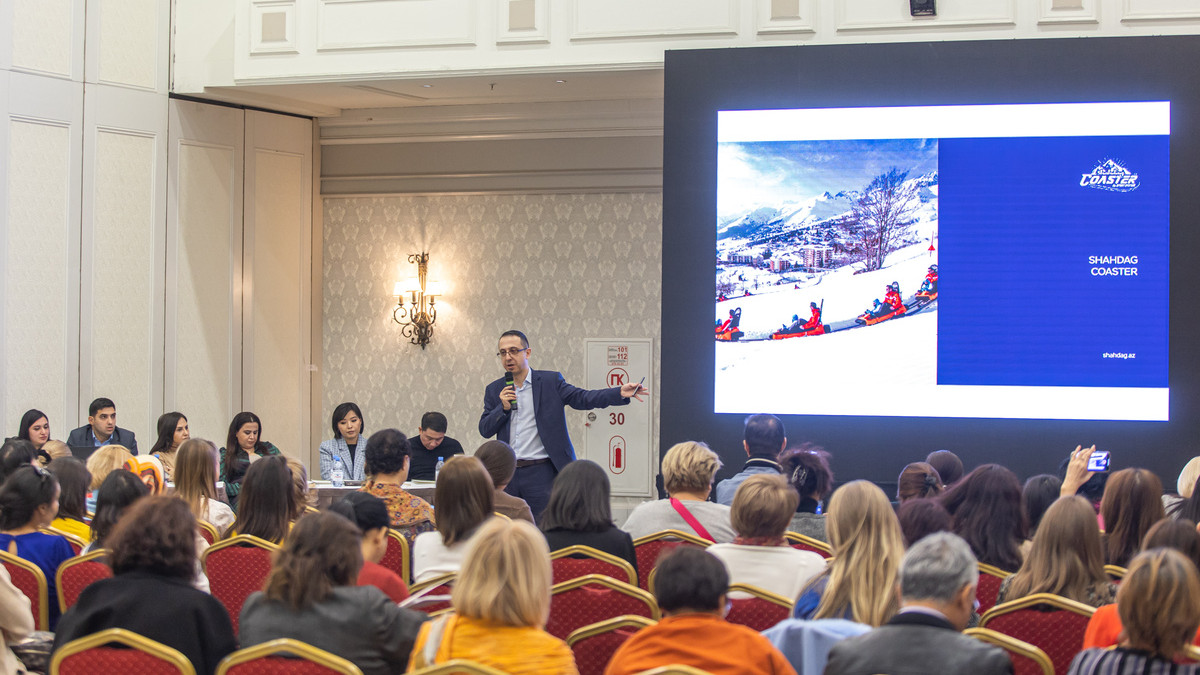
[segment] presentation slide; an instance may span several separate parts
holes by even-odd
[[[1168,415],[1169,183],[1170,103],[1148,102],[718,111],[714,412],[925,417],[1167,421]]]

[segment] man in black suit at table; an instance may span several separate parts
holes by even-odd
[[[447,436],[448,422],[446,416],[439,412],[426,412],[421,419],[417,435],[408,438],[410,462],[409,480],[435,480],[436,464],[439,458],[447,460],[454,455],[463,454],[464,450],[459,441]]]
[[[74,449],[81,448],[98,448],[102,446],[112,444],[124,446],[134,455],[139,454],[134,432],[116,426],[116,412],[115,403],[110,399],[102,397],[92,401],[89,407],[88,424],[71,431],[66,444]]]
[[[942,532],[925,537],[913,545],[904,556],[900,572],[901,609],[888,623],[867,633],[838,642],[832,649],[824,673],[828,675],[913,675],[933,673],[984,675],[1011,675],[1012,667],[1009,656],[1002,650],[961,634],[972,614],[978,577],[977,561],[965,541],[953,534]]]

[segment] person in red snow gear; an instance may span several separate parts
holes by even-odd
[[[717,341],[737,341],[745,334],[738,328],[742,311],[739,307],[729,310],[729,319],[723,324],[717,328],[716,337]]]
[[[821,323],[822,312],[819,306],[814,302],[810,302],[810,309],[811,313],[810,318],[803,326],[803,328],[808,329],[815,327]]]
[[[725,294],[723,293],[725,292],[721,292],[718,298],[718,302],[722,302],[726,300],[727,299]]]
[[[929,266],[926,276],[918,292],[932,293],[936,293],[937,289],[938,276],[937,265],[935,264]]]
[[[898,282],[894,281],[888,286],[884,301],[884,305],[886,305],[885,311],[890,311],[899,310],[903,305],[902,299],[900,294]]]

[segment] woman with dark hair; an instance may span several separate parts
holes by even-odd
[[[1116,472],[1109,478],[1102,497],[1100,511],[1105,531],[1106,563],[1125,567],[1131,558],[1138,552],[1142,540],[1153,525],[1166,517],[1161,501],[1162,489],[1161,480],[1153,473],[1144,469],[1131,468]]]
[[[169,412],[158,417],[157,426],[158,437],[149,454],[158,458],[163,468],[164,480],[172,482],[177,451],[182,443],[189,439],[190,435],[187,418],[181,412]]]
[[[254,536],[273,543],[283,543],[296,509],[292,481],[292,474],[285,457],[276,455],[263,458],[253,463],[245,475],[242,486],[242,494],[236,519],[225,536],[232,536],[242,534]]]
[[[175,478],[175,495],[187,503],[193,516],[212,525],[219,532],[223,532],[229,528],[235,519],[232,509],[223,502],[219,501],[216,486],[217,467],[219,460],[216,446],[211,441],[195,438],[183,442],[177,451]]]
[[[149,487],[130,471],[123,469],[117,469],[110,472],[97,491],[97,502],[96,511],[91,523],[91,542],[82,553],[86,553],[106,547],[110,534],[127,508],[139,499],[149,495]]]
[[[636,571],[637,561],[631,536],[615,526],[612,519],[610,499],[610,483],[606,471],[597,464],[588,460],[577,460],[568,464],[554,479],[549,499],[538,524],[548,543],[550,550],[554,551],[574,545],[584,545],[626,560]]]
[[[37,452],[32,443],[26,440],[10,438],[5,440],[0,448],[0,483],[2,483],[18,469],[27,466],[32,466],[37,460]]]
[[[364,452],[367,480],[360,490],[384,500],[391,518],[391,526],[412,542],[422,533],[432,532],[435,528],[434,510],[428,502],[404,490],[402,486],[407,479],[410,463],[408,443],[403,433],[395,429],[386,429],[373,433]]]
[[[426,615],[399,607],[374,586],[356,586],[356,579],[363,562],[358,528],[344,517],[334,513],[318,512],[307,514],[301,518],[277,555],[264,590],[252,594],[243,606],[239,622],[239,639],[243,648],[281,638],[296,639],[351,661],[366,675],[383,675],[405,671],[413,644]]]
[[[1114,602],[1116,590],[1104,570],[1104,558],[1094,512],[1086,499],[1076,496],[1060,498],[1047,509],[1041,527],[1035,535],[1028,555],[1017,572],[1003,580],[999,589],[997,604],[1039,593],[1050,593],[1096,607]]]
[[[1030,478],[1025,482],[1022,492],[1022,506],[1029,528],[1027,539],[1021,544],[1021,552],[1023,557],[1028,555],[1033,538],[1045,512],[1060,496],[1062,485],[1062,480],[1056,476],[1049,474],[1040,474]]]
[[[479,526],[492,516],[494,506],[492,481],[479,460],[473,456],[456,455],[446,462],[438,475],[434,494],[435,503],[443,505],[437,509],[436,532],[427,532],[417,536],[413,546],[413,581],[418,582],[446,573],[459,571],[468,542]]]
[[[330,480],[335,458],[340,458],[343,468],[344,479],[351,481],[363,481],[366,474],[364,443],[360,443],[364,438],[363,434],[364,426],[363,416],[357,404],[350,402],[345,402],[338,405],[333,412],[331,423],[333,439],[321,442],[319,448],[320,473],[322,480]]]
[[[133,505],[111,533],[109,561],[115,576],[89,584],[62,619],[55,635],[55,649],[73,640],[112,628],[126,629],[180,651],[200,674],[213,673],[222,658],[237,648],[231,623],[223,605],[210,595],[191,586],[196,564],[195,530],[196,522],[184,502],[173,497],[153,496]],[[119,472],[112,472],[105,484]]]
[[[952,530],[952,519],[950,515],[937,499],[926,498],[924,499],[911,499],[901,504],[897,512],[897,516],[906,546],[910,546],[926,536],[936,532]]]
[[[779,460],[784,476],[800,496],[800,500],[788,530],[805,535],[823,542],[827,542],[825,515],[821,511],[820,502],[832,492],[834,479],[829,464],[830,454],[819,447],[806,444],[795,448],[790,448],[781,453]]]
[[[898,477],[897,488],[897,502],[902,504],[910,500],[936,497],[945,489],[938,472],[930,464],[923,462],[916,462],[906,465]]]
[[[53,460],[47,468],[57,478],[60,488],[58,515],[49,526],[59,531],[79,537],[85,544],[91,540],[90,526],[87,521],[86,502],[87,491],[91,481],[91,476],[83,463],[73,457],[64,457]]]
[[[39,531],[54,520],[58,510],[59,484],[53,475],[40,467],[26,466],[18,469],[0,486],[0,549],[16,555],[38,566],[47,579],[54,579],[59,565],[75,553],[65,538]],[[59,614],[56,584],[48,584],[48,594],[50,629],[54,629]]]
[[[387,551],[390,520],[386,505],[377,497],[357,490],[346,495],[341,500],[330,505],[329,511],[344,516],[358,527],[361,534],[361,548],[364,562],[357,581],[359,586],[376,586],[395,603],[402,602],[409,595],[406,583],[393,571],[379,564]]]
[[[932,466],[938,473],[944,486],[952,486],[964,475],[964,466],[960,458],[953,452],[946,450],[937,450],[928,455],[925,462]]]
[[[1026,532],[1025,515],[1021,508],[1021,486],[1015,475],[1008,469],[996,464],[986,464],[975,469],[942,495],[941,501],[953,518],[953,532],[967,541],[979,562],[985,563],[1007,571],[1016,571],[1021,565],[1020,547]]]
[[[226,446],[219,449],[220,461],[219,480],[224,482],[227,497],[231,505],[236,511],[238,496],[241,492],[242,480],[251,464],[250,454],[254,453],[261,457],[266,457],[281,454],[280,450],[272,444],[261,440],[262,428],[260,419],[253,412],[243,411],[235,415],[229,427]]]
[[[493,481],[495,508],[496,512],[515,520],[519,519],[534,523],[531,509],[526,501],[507,493],[505,489],[514,476],[516,467],[515,451],[504,441],[490,440],[483,443],[474,454],[483,464]]]
[[[47,416],[42,411],[31,409],[24,413],[21,419],[17,439],[29,441],[33,445],[35,450],[40,451],[46,442],[50,440],[50,427]]]

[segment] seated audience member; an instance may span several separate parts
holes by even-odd
[[[888,621],[897,609],[895,590],[900,562],[904,552],[902,537],[897,519],[886,496],[880,488],[867,481],[857,480],[842,486],[832,495],[827,526],[833,557],[824,571],[811,581],[796,601],[793,616],[804,619],[842,618],[877,627]]]
[[[162,471],[162,466],[158,459],[150,454],[145,456],[133,456],[125,461],[124,468],[138,476],[148,487],[151,495],[163,494],[166,489]]]
[[[61,457],[73,457],[70,448],[64,442],[51,439],[46,442],[38,452],[38,461],[45,467],[52,461]]]
[[[1028,549],[1044,514],[1051,504],[1058,499],[1061,493],[1062,481],[1056,476],[1049,474],[1040,474],[1029,478],[1025,483],[1022,490],[1022,507],[1025,513],[1028,526],[1028,537],[1022,545],[1021,550],[1023,556],[1028,554]]]
[[[939,495],[944,490],[944,486],[937,471],[930,464],[923,462],[917,462],[906,465],[898,477],[897,488],[897,503],[902,504],[913,499],[933,498]]]
[[[966,540],[978,560],[1006,571],[1016,571],[1021,565],[1020,545],[1026,534],[1025,517],[1021,507],[1021,485],[1011,471],[997,464],[986,464],[975,469],[943,494],[940,500],[953,517],[953,531]]]
[[[1029,552],[1018,572],[1004,579],[999,589],[997,603],[1013,600],[1037,593],[1051,593],[1095,607],[1114,602],[1117,589],[1104,570],[1104,556],[1098,527],[1090,504],[1082,496],[1061,497],[1047,509]]]
[[[543,631],[549,612],[552,574],[546,541],[530,523],[493,518],[481,527],[468,547],[458,580],[452,592],[453,613],[436,619],[423,626],[413,649],[409,668],[414,669],[458,659],[475,661],[512,675],[567,675],[577,673],[572,653],[565,643]]]
[[[744,433],[743,446],[748,458],[741,471],[733,476],[716,484],[716,502],[731,507],[736,492],[741,483],[751,476],[764,473],[774,475],[782,474],[782,468],[778,461],[778,457],[787,446],[787,439],[783,423],[777,416],[766,414],[749,415],[744,422]]]
[[[49,524],[54,529],[78,537],[86,544],[91,538],[90,526],[87,521],[86,496],[92,478],[83,463],[73,457],[65,457],[51,461],[47,469],[57,478],[60,488],[57,517]]]
[[[86,467],[93,478],[89,487],[93,491],[98,489],[111,471],[118,469],[123,469],[126,461],[132,456],[128,449],[123,446],[109,445],[94,451],[86,461]]]
[[[822,571],[825,565],[825,559],[817,553],[792,548],[783,537],[800,498],[782,476],[770,474],[753,475],[741,483],[734,498],[731,513],[732,524],[737,536],[732,543],[715,544],[706,550],[725,564],[732,583],[749,584],[782,596],[790,600],[795,598],[810,579]]]
[[[216,486],[219,458],[215,444],[205,439],[193,438],[183,442],[176,453],[175,464],[175,495],[184,500],[195,518],[211,524],[219,534],[225,532],[233,523],[235,516],[231,508],[219,500]]]
[[[1177,550],[1200,568],[1200,533],[1197,532],[1195,524],[1187,520],[1168,520],[1159,521],[1151,528],[1142,544],[1142,549],[1169,548]],[[1097,608],[1089,621],[1083,643],[1083,648],[1096,647],[1108,648],[1118,644],[1122,627],[1117,604],[1109,604]],[[1200,630],[1193,639],[1193,644],[1200,645]]]
[[[539,526],[552,552],[574,545],[587,546],[624,559],[637,571],[637,561],[631,536],[613,524],[611,511],[610,484],[606,470],[590,460],[576,460],[566,465],[553,481],[549,500],[540,517]]]
[[[209,594],[192,587],[196,557],[195,540],[196,522],[185,503],[172,497],[151,496],[130,507],[109,537],[111,552],[109,559],[115,577],[94,582],[85,588],[74,605],[64,615],[55,637],[55,650],[70,641],[112,628],[126,629],[180,651],[200,674],[213,673],[221,659],[237,647],[229,617],[223,605]]]
[[[181,412],[169,412],[160,416],[157,421],[157,439],[148,454],[158,458],[163,468],[163,476],[165,481],[174,482],[174,469],[176,461],[176,454],[181,444],[190,438],[190,433],[187,419]]]
[[[404,490],[402,486],[406,481],[410,464],[407,439],[401,432],[395,429],[384,429],[373,434],[367,443],[365,454],[367,479],[361,490],[382,499],[387,506],[391,519],[391,526],[402,534],[412,543],[420,533],[432,532],[435,527],[435,513],[428,502]]]
[[[131,454],[138,455],[138,448],[135,434],[131,431],[117,427],[116,422],[117,415],[114,401],[101,397],[92,401],[89,406],[88,424],[71,431],[66,442],[70,447],[92,447],[97,448],[108,445],[121,445],[128,449]]]
[[[307,470],[304,464],[297,459],[289,456],[286,461],[292,477],[292,484],[293,500],[295,509],[291,519],[294,522],[310,508],[315,508],[312,502],[316,494],[310,492]]]
[[[824,673],[828,675],[859,675],[925,673],[1007,674],[1013,672],[1009,656],[1002,650],[961,634],[972,617],[978,573],[976,561],[967,543],[951,533],[936,533],[919,541],[904,555],[900,570],[901,609],[886,624],[858,637],[852,637],[833,645]]]
[[[34,465],[37,461],[37,452],[29,441],[11,438],[5,440],[0,448],[0,483],[2,483],[17,470],[23,467]]]
[[[263,432],[261,421],[254,412],[244,411],[234,416],[229,427],[225,446],[219,449],[220,465],[219,480],[224,482],[227,498],[236,512],[243,479],[251,464],[251,453],[263,457],[281,455],[280,450],[271,443],[262,440]]]
[[[663,617],[657,624],[641,629],[617,649],[605,671],[605,675],[630,675],[662,666],[675,664],[686,665],[717,675],[794,674],[795,670],[775,647],[764,637],[752,629],[725,621],[729,577],[724,565],[716,557],[696,547],[678,547],[662,558],[657,567],[654,593]]]
[[[800,496],[800,500],[788,530],[825,542],[829,541],[826,532],[826,517],[821,508],[821,502],[829,496],[833,489],[833,475],[828,463],[829,454],[817,446],[805,445],[782,452],[779,460],[784,470],[783,475]]]
[[[481,525],[492,516],[494,506],[492,481],[479,460],[472,456],[455,456],[445,464],[438,477],[434,494],[435,503],[441,504],[437,512],[436,531],[422,533],[414,540],[412,571],[415,583],[449,572],[458,572],[469,541]]]
[[[86,553],[107,547],[110,534],[127,508],[139,499],[149,495],[149,488],[135,475],[125,469],[117,469],[110,472],[97,491],[97,500],[96,511],[91,523],[91,542],[82,552]]]
[[[1105,531],[1104,541],[1106,553],[1106,563],[1125,567],[1138,551],[1142,540],[1153,525],[1166,517],[1161,501],[1162,489],[1161,480],[1153,473],[1144,469],[1129,468],[1116,472],[1108,480],[1101,503],[1100,513]]]
[[[911,499],[902,504],[897,511],[897,516],[906,547],[910,546],[925,537],[936,532],[951,531],[952,527],[952,519],[950,515],[937,499],[929,498],[925,499]]]
[[[1200,665],[1176,665],[1171,663],[1194,637],[1200,622],[1200,578],[1195,565],[1182,554],[1172,549],[1156,548],[1137,555],[1130,565],[1117,593],[1117,608],[1123,628],[1123,637],[1114,649],[1088,648],[1077,654],[1071,664],[1068,675],[1127,675],[1153,673],[1169,673],[1180,675],[1200,672]]]
[[[639,504],[629,515],[622,528],[634,538],[670,529],[678,530],[715,542],[731,542],[735,537],[730,521],[730,510],[727,506],[706,501],[712,488],[712,480],[722,464],[718,456],[703,443],[688,441],[672,446],[662,459],[661,469],[668,498]]]
[[[960,458],[953,452],[946,450],[937,450],[928,455],[925,462],[933,467],[938,473],[943,485],[948,487],[954,485],[964,475],[964,466]]]
[[[15,675],[25,672],[24,667],[8,646],[20,642],[34,631],[35,627],[31,610],[31,604],[27,596],[12,583],[7,567],[0,565],[0,673],[7,675]]]
[[[421,418],[417,435],[408,438],[409,453],[411,457],[410,480],[434,481],[438,459],[448,461],[452,456],[465,454],[460,442],[446,435],[448,424],[446,416],[439,412],[427,412]]]
[[[270,456],[256,461],[250,466],[243,479],[240,502],[235,521],[225,536],[250,535],[278,544],[283,542],[289,530],[293,515],[296,511],[291,471],[284,456]]]
[[[243,606],[239,621],[239,639],[243,648],[281,638],[297,639],[351,661],[366,675],[382,675],[404,671],[424,614],[399,607],[373,586],[358,586],[355,581],[363,562],[358,529],[343,517],[332,512],[307,513],[300,519],[277,555],[264,590],[252,594]]]
[[[59,565],[75,553],[64,537],[38,531],[53,522],[58,510],[59,484],[53,475],[41,467],[25,466],[15,471],[0,487],[0,548],[38,566],[48,580],[54,579]],[[49,619],[52,631],[57,622],[59,613],[55,583],[48,583]]]
[[[357,577],[357,586],[376,586],[394,602],[399,603],[409,596],[406,583],[393,571],[380,565],[387,549],[390,518],[385,504],[378,498],[363,492],[358,491],[350,493],[329,507],[329,511],[341,515],[357,526],[361,534],[361,549],[364,563]]]
[[[533,523],[532,511],[526,501],[508,494],[505,489],[515,473],[516,465],[515,453],[508,444],[497,440],[490,440],[483,443],[475,452],[475,456],[481,461],[491,477],[495,487],[494,498],[496,512],[515,520],[518,519]]]
[[[50,427],[47,416],[39,410],[32,409],[25,412],[22,416],[16,438],[30,442],[36,451],[42,451],[44,446],[50,439]]]
[[[1200,455],[1190,459],[1185,465],[1178,476],[1176,484],[1176,494],[1164,494],[1162,498],[1165,510],[1172,517],[1179,517],[1179,508],[1182,502],[1193,496],[1195,486],[1200,477]]]
[[[331,480],[333,466],[335,458],[341,458],[344,481],[362,481],[365,477],[365,454],[366,440],[363,436],[364,423],[362,413],[355,402],[343,402],[336,407],[332,416],[331,426],[333,431],[333,439],[321,442],[319,449],[320,475],[322,480]]]

